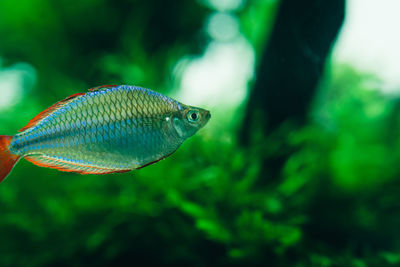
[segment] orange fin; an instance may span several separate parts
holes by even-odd
[[[77,93],[70,96],[65,99],[58,102],[52,105],[52,106],[45,110],[40,113],[31,120],[29,122],[26,126],[19,130],[19,132],[21,132],[34,126],[40,122],[41,120],[49,115],[64,105],[68,103],[77,97],[84,95],[86,93]]]
[[[11,154],[9,150],[9,146],[11,142],[12,138],[12,136],[6,136],[0,135],[0,182],[2,182],[8,175],[11,171],[15,164],[16,164],[20,157],[16,155]]]
[[[112,88],[119,86],[117,85],[101,85],[103,86],[99,86],[89,89],[90,92],[93,92],[106,90]]]
[[[70,161],[49,156],[41,154],[26,156],[25,159],[40,167],[44,167],[56,169],[60,171],[69,172],[73,172],[83,174],[100,174],[121,173],[131,171],[130,169],[114,169],[103,167],[95,166],[87,164],[80,164]]]

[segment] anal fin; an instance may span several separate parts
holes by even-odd
[[[72,161],[67,160],[49,156],[41,154],[37,154],[33,155],[29,155],[24,158],[29,161],[38,166],[43,167],[51,168],[66,172],[71,172],[83,174],[103,174],[118,173],[122,173],[132,171],[129,169],[122,169],[120,168],[116,169],[104,167],[96,166],[88,164],[79,164]]]

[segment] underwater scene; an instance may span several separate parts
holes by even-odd
[[[172,1],[106,0],[55,1],[50,0],[0,0],[0,266],[234,266],[310,266],[335,267],[400,266],[400,35],[398,31],[400,2],[396,0],[179,0]]]

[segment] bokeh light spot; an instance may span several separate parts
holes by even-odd
[[[18,63],[10,67],[2,69],[0,63],[0,86],[1,90],[0,105],[0,109],[5,109],[10,107],[18,103],[22,98],[24,93],[28,90],[32,88],[36,81],[36,73],[33,67],[28,64],[24,63]]]
[[[245,99],[247,91],[247,84],[254,74],[254,65],[255,57],[253,47],[243,38],[238,38],[236,41],[227,43],[211,42],[208,47],[203,57],[192,59],[181,59],[186,61],[187,65],[183,71],[180,89],[178,99],[184,103],[190,103],[191,105],[222,106],[236,106]]]
[[[396,0],[374,1],[376,0],[352,0],[347,2],[345,23],[337,43],[334,50],[333,57],[335,61],[349,64],[364,72],[377,74],[382,80],[381,91],[388,93],[400,93],[400,77],[399,73],[400,65],[400,35],[394,33],[394,25],[400,25],[400,18],[398,15],[400,7],[400,2]]]
[[[222,11],[232,11],[237,10],[243,7],[244,3],[244,0],[206,0],[207,4],[217,10]]]
[[[217,12],[211,15],[208,22],[207,26],[207,30],[211,37],[216,40],[225,41],[231,40],[239,34],[239,23],[237,18],[229,13]]]

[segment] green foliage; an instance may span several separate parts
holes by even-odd
[[[211,124],[188,141],[170,158],[143,169],[124,174],[100,176],[84,176],[36,167],[22,159],[8,179],[0,185],[0,266],[81,266],[161,264],[212,265],[333,266],[397,266],[400,261],[399,168],[400,156],[398,100],[379,94],[375,87],[378,83],[373,76],[359,73],[351,68],[332,63],[325,76],[306,125],[300,128],[290,120],[266,137],[254,126],[252,143],[247,147],[241,147],[236,139],[236,130],[241,121],[234,121],[221,125]],[[207,40],[202,30],[203,22],[211,11],[194,1],[155,2],[151,1],[99,1],[87,0],[71,3],[67,1],[27,0],[19,2],[4,0],[0,2],[0,55],[3,60],[0,71],[16,68],[15,62],[28,62],[36,69],[29,74],[37,77],[37,85],[29,91],[29,81],[25,85],[25,94],[21,101],[0,111],[1,134],[13,134],[35,115],[50,104],[83,88],[110,83],[137,84],[166,91],[174,89],[170,74],[179,58],[189,53],[199,52]],[[272,26],[272,18],[277,6],[274,1],[250,1],[239,14],[244,33],[259,52]],[[243,108],[239,107],[233,117],[242,118]],[[229,111],[216,109],[213,114],[223,114]],[[283,169],[274,170],[281,160]]]

